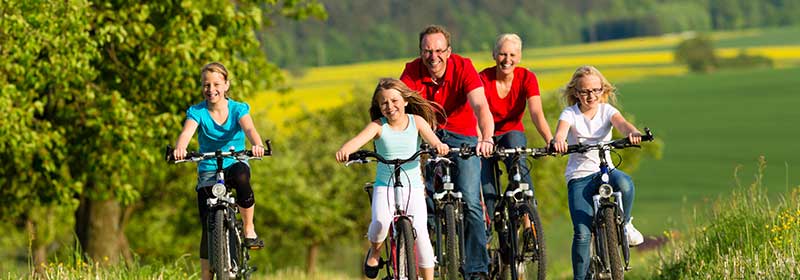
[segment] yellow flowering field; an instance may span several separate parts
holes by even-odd
[[[635,80],[650,76],[681,75],[687,72],[686,66],[674,64],[673,47],[691,34],[684,33],[668,35],[618,40],[576,45],[524,49],[521,66],[531,68],[539,78],[541,91],[545,94],[553,94],[566,83],[575,68],[584,65],[594,65],[601,69],[608,78],[616,83]],[[349,100],[352,93],[357,91],[370,95],[377,79],[384,77],[400,77],[404,64],[414,58],[410,57],[405,59],[367,62],[345,65],[305,68],[303,75],[296,77],[286,74],[288,90],[285,94],[274,90],[257,93],[247,100],[257,110],[266,110],[266,116],[276,123],[282,123],[285,119],[299,113],[303,108],[315,110],[337,106]],[[783,67],[800,62],[800,45],[771,45],[745,48],[718,48],[717,53],[722,57],[732,57],[737,55],[743,50],[750,55],[764,55],[774,60],[777,67]],[[490,52],[476,52],[463,55],[472,59],[475,66],[479,71],[494,64]],[[715,32],[713,38],[718,39],[748,37],[757,35],[759,31]]]

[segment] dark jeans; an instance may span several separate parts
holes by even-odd
[[[572,179],[568,183],[568,197],[569,209],[572,220],[574,233],[572,245],[572,262],[574,279],[585,279],[590,263],[591,229],[593,218],[593,207],[592,196],[596,194],[601,183],[600,172],[585,177]],[[623,207],[626,224],[630,219],[634,196],[634,186],[630,177],[621,170],[616,169],[609,172],[609,183],[613,186],[614,190],[622,192]]]
[[[481,158],[481,181],[484,200],[490,218],[494,213],[496,202],[498,198],[498,194],[497,190],[504,191],[504,186],[495,187],[494,183],[495,171],[493,167],[499,160],[492,158]],[[527,142],[525,134],[520,131],[510,131],[501,135],[493,137],[496,146],[506,148],[521,147],[525,147]],[[523,183],[528,183],[533,191],[533,185],[530,176],[530,171],[527,166],[527,159],[523,157],[519,160],[520,166],[520,171]],[[510,169],[512,162],[512,158],[507,158],[503,160],[506,167],[509,180],[510,182],[513,175]],[[487,229],[487,236],[491,236],[491,229]]]
[[[465,274],[476,272],[488,272],[488,266],[489,260],[486,248],[486,238],[483,211],[480,200],[480,160],[477,156],[466,159],[458,157],[453,160],[455,165],[451,173],[456,190],[462,192],[462,198],[466,205],[465,213],[465,254],[466,258],[464,269]],[[444,130],[437,130],[436,134],[441,140],[452,148],[459,147],[464,144],[474,147],[477,143],[477,137],[471,136],[465,136]],[[426,190],[430,194],[434,192],[432,184],[433,165],[426,165]],[[432,216],[435,210],[430,195],[427,199],[429,207],[429,224],[433,226]]]

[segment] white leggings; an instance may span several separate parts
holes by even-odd
[[[416,232],[416,249],[418,265],[422,268],[429,268],[434,267],[434,255],[428,232],[427,223],[427,212],[424,194],[424,188],[413,188],[405,187],[401,189],[403,205],[399,206],[402,209],[406,208],[406,213],[413,219],[413,226]],[[368,232],[368,238],[371,242],[376,243],[382,242],[386,239],[395,209],[394,202],[394,190],[384,186],[375,186],[372,199],[372,220]],[[410,204],[408,201],[408,190],[411,189]],[[405,206],[406,202],[408,205],[407,209]]]

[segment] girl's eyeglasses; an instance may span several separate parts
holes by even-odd
[[[603,92],[603,88],[601,87],[599,88],[589,89],[585,89],[577,90],[577,94],[582,97],[585,97],[591,94],[595,96],[599,95]]]

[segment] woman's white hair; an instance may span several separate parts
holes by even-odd
[[[493,56],[497,54],[502,44],[508,41],[515,43],[519,46],[519,50],[521,53],[522,47],[522,41],[520,37],[516,34],[512,33],[504,33],[506,34],[501,34],[497,37],[493,52]]]

